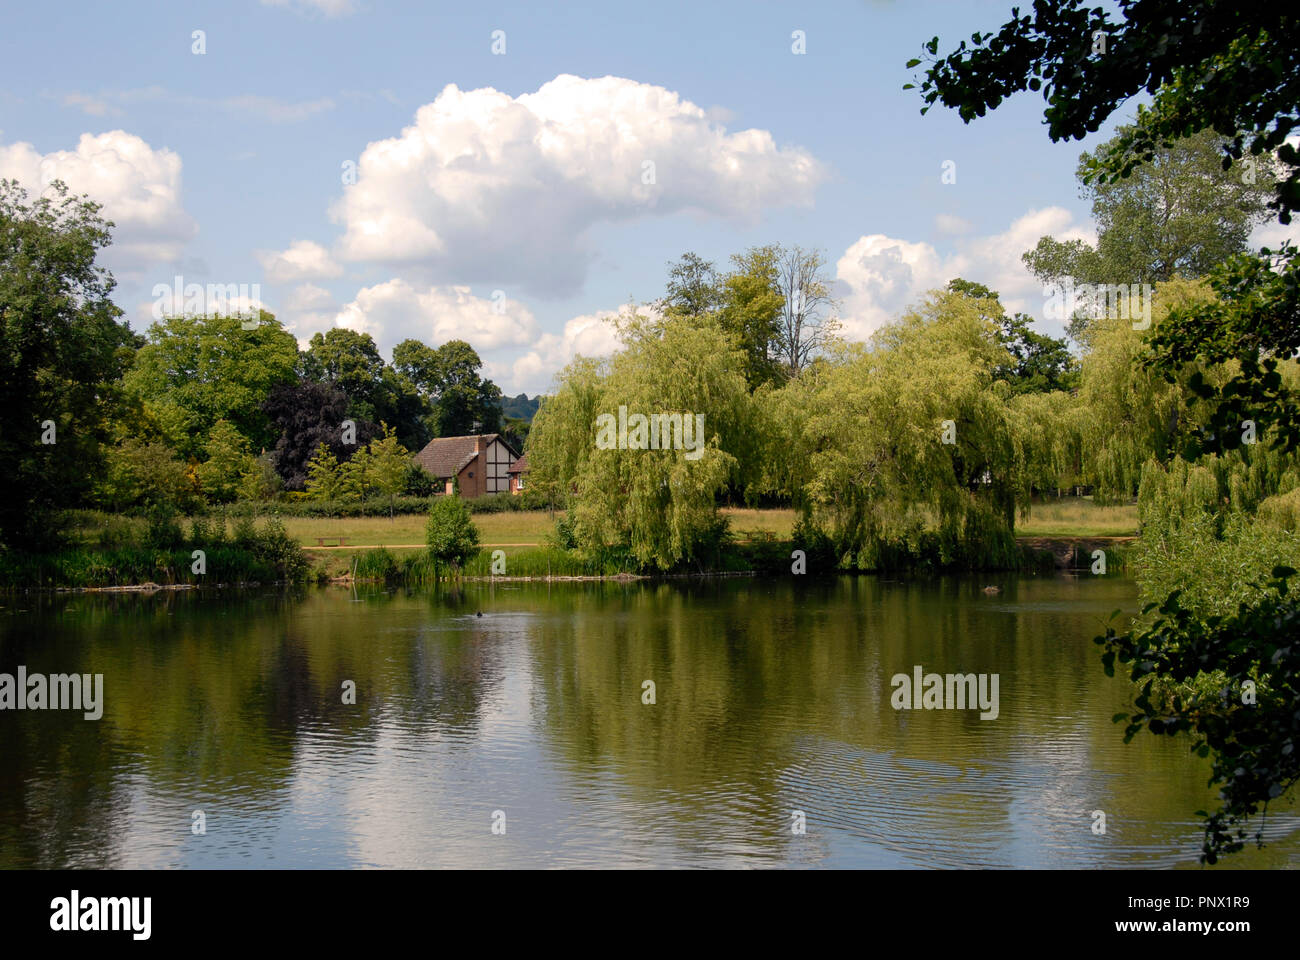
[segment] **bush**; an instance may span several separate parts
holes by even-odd
[[[412,462],[407,469],[402,493],[407,497],[428,498],[438,491],[439,484],[426,470]]]
[[[401,570],[395,557],[385,546],[360,552],[356,557],[354,576],[359,580],[382,580],[386,582],[396,579],[400,576]]]
[[[175,512],[171,507],[159,505],[150,509],[147,514],[147,523],[143,544],[146,548],[164,550],[177,549],[185,543],[184,536]]]
[[[829,536],[813,522],[810,516],[804,514],[797,521],[792,532],[793,549],[804,550],[808,572],[815,574],[835,573],[839,565],[839,559],[834,544]]]
[[[454,496],[444,496],[435,499],[430,509],[426,530],[426,537],[431,557],[437,562],[450,564],[454,569],[459,569],[465,562],[478,554],[480,539],[479,531],[470,518],[470,511],[462,499]]]

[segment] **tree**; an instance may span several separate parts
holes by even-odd
[[[980,34],[926,71],[923,112],[937,101],[957,108],[968,123],[1019,90],[1043,90],[1049,134],[1055,140],[1093,132],[1123,102],[1144,88],[1153,102],[1092,162],[1088,180],[1116,181],[1154,158],[1157,149],[1209,128],[1225,140],[1224,170],[1249,153],[1256,158],[1275,152],[1283,168],[1270,205],[1284,225],[1300,203],[1300,152],[1285,141],[1300,121],[1294,106],[1300,98],[1300,21],[1280,5],[1235,5],[1206,0],[1149,0],[1120,4],[1121,23],[1102,7],[1083,9],[1079,0],[1036,0],[1032,17],[1015,15],[997,34]],[[1240,710],[1229,697],[1217,705],[1179,692],[1154,710],[1145,690],[1137,700],[1128,735],[1144,724],[1154,733],[1198,732],[1197,752],[1214,755],[1215,780],[1224,784],[1219,811],[1206,815],[1203,861],[1240,848],[1230,831],[1297,783],[1294,750],[1300,719],[1295,710],[1294,603],[1286,589],[1292,569],[1278,568],[1267,591],[1228,620],[1184,609],[1175,590],[1158,607],[1162,616],[1152,626],[1104,636],[1106,668],[1133,660],[1133,677],[1184,683],[1215,670],[1280,692],[1279,700]],[[1300,350],[1300,259],[1288,244],[1280,251],[1236,256],[1211,271],[1208,279],[1215,296],[1175,305],[1153,337],[1152,366],[1170,382],[1187,385],[1205,414],[1188,447],[1191,454],[1233,449],[1241,416],[1266,424],[1268,441],[1289,452],[1300,445],[1300,413],[1280,362]],[[1198,366],[1239,360],[1237,370],[1212,378]],[[937,54],[937,36],[925,45],[930,55]]]
[[[998,326],[999,339],[1011,360],[994,368],[994,378],[1006,381],[1014,394],[1071,389],[1077,382],[1077,364],[1064,339],[1051,338],[1032,329],[1033,318],[1023,313],[1007,314],[1001,304],[998,293],[980,284],[956,278],[949,282],[947,289],[987,303],[986,316]]]
[[[197,475],[205,496],[213,503],[228,503],[238,498],[242,476],[256,469],[256,462],[248,448],[248,442],[231,423],[222,418],[213,426],[205,448],[206,460],[197,467]]]
[[[407,481],[407,476],[411,461],[410,451],[401,444],[387,424],[383,424],[383,436],[371,442],[369,449],[370,455],[369,469],[371,481],[374,487],[380,494],[389,498],[390,504],[390,518],[393,514],[393,503],[396,496],[402,493]]]
[[[335,386],[311,383],[282,384],[271,391],[262,408],[280,435],[275,442],[273,454],[276,469],[288,490],[303,491],[307,478],[307,464],[322,443],[328,446],[336,460],[345,461],[377,434],[376,426],[366,421],[353,421],[355,428],[355,443],[344,443],[345,422],[348,418],[348,397]]]
[[[777,257],[777,277],[778,291],[783,301],[777,330],[776,353],[789,376],[796,376],[818,352],[830,346],[840,325],[828,311],[833,311],[837,304],[830,294],[831,284],[827,263],[820,251],[807,251],[798,246],[788,248],[780,248]]]
[[[236,488],[236,495],[238,499],[246,501],[262,501],[272,499],[282,488],[282,480],[275,469],[272,454],[265,453],[260,456],[251,459],[247,469],[241,473]]]
[[[344,327],[334,327],[323,333],[313,334],[307,350],[299,356],[299,370],[303,380],[337,385],[349,397],[349,415],[359,419],[374,420],[382,403],[384,362],[371,336]]]
[[[110,297],[116,282],[96,261],[98,251],[109,244],[111,223],[99,217],[100,207],[87,199],[72,197],[60,181],[31,203],[16,181],[0,180],[0,377],[0,456],[5,466],[0,473],[0,545],[11,548],[36,548],[49,542],[56,513],[82,501],[104,469],[104,446],[109,442],[112,421],[122,399],[117,382],[128,365],[136,342]]]
[[[340,464],[341,482],[341,494],[344,499],[358,501],[366,500],[374,487],[373,458],[369,446],[358,450],[347,460]]]
[[[846,345],[776,391],[764,433],[769,437],[766,483],[770,490],[789,495],[815,528],[830,537],[837,555],[864,569],[878,569],[892,546],[934,525],[941,561],[953,563],[976,559],[988,565],[1008,564],[1017,553],[1012,532],[1015,504],[1027,501],[1030,485],[1024,445],[1017,442],[1008,390],[993,390],[992,370],[1010,362],[989,312],[991,298],[936,291],[916,308],[877,332],[869,344]]]
[[[237,316],[173,316],[151,325],[146,339],[125,379],[127,386],[139,395],[162,426],[170,443],[184,456],[199,457],[217,420],[228,420],[255,450],[275,443],[277,433],[262,406],[274,387],[294,382],[298,350],[296,341],[272,315],[262,310],[260,324],[246,330]]]
[[[434,350],[415,339],[406,339],[394,348],[394,366],[434,408],[433,427],[437,436],[461,436],[476,433],[500,433],[501,391],[497,385],[480,377],[481,359],[467,342],[453,339]]]
[[[472,521],[469,508],[459,496],[443,495],[434,498],[430,508],[426,529],[426,540],[430,554],[438,564],[449,564],[455,571],[479,553],[480,533]]]
[[[1045,236],[1022,259],[1043,283],[1106,284],[1160,283],[1179,277],[1195,278],[1204,275],[1228,257],[1245,250],[1252,227],[1267,218],[1267,204],[1277,181],[1273,163],[1261,163],[1248,177],[1241,169],[1223,170],[1224,139],[1209,129],[1157,149],[1150,162],[1136,167],[1128,177],[1114,181],[1088,178],[1099,162],[1130,129],[1122,126],[1116,136],[1093,153],[1082,153],[1077,173],[1083,195],[1092,199],[1092,215],[1099,228],[1096,247],[1079,240],[1063,242]],[[1075,337],[1088,320],[1080,314],[1071,324]]]
[[[752,391],[765,383],[777,384],[782,376],[781,365],[774,356],[780,342],[785,299],[782,294],[780,266],[781,250],[775,245],[753,247],[731,258],[734,269],[721,280],[721,306],[718,313],[719,324],[745,356],[745,377]]]
[[[544,397],[534,418],[528,440],[527,452],[530,467],[529,486],[553,509],[566,503],[571,495],[576,478],[594,451],[593,426],[601,412],[605,412],[604,379],[607,374],[607,363],[579,356],[555,376],[557,387],[551,396]]]
[[[305,485],[306,491],[312,499],[328,502],[333,502],[339,500],[343,491],[343,477],[340,463],[327,444],[321,443],[306,465],[307,477]]]
[[[119,511],[141,507],[163,507],[169,512],[188,507],[196,500],[196,490],[184,463],[163,443],[143,441],[137,438],[128,438],[122,444],[108,449],[106,469],[97,487],[97,499],[112,510]]]
[[[669,263],[669,278],[664,297],[657,303],[661,311],[683,317],[700,318],[712,313],[721,305],[722,299],[718,278],[713,262],[705,260],[692,252],[687,252],[675,263]]]
[[[629,551],[638,564],[663,570],[714,559],[727,530],[717,507],[717,496],[731,483],[756,474],[761,435],[744,375],[743,357],[715,321],[672,315],[658,323],[630,321],[620,327],[626,348],[604,364],[579,358],[560,375],[558,389],[539,409],[529,441],[530,484],[552,503],[563,503],[569,511],[566,521],[578,546],[589,553],[615,547]],[[630,428],[623,441],[612,435],[623,406]],[[644,418],[640,435],[634,417]]]

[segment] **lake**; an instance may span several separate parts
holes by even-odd
[[[0,710],[0,867],[1097,867],[1196,867],[1201,835],[1193,812],[1212,803],[1207,762],[1189,755],[1189,741],[1141,734],[1128,746],[1110,717],[1127,708],[1128,683],[1102,674],[1094,638],[1114,609],[1136,610],[1136,588],[1126,579],[987,575],[894,581],[879,578],[466,584],[462,589],[387,590],[376,586],[0,598],[0,672],[103,674],[102,719],[71,710]],[[922,673],[997,675],[997,718],[981,719],[979,709],[894,709],[894,676]],[[1268,814],[1270,845],[1227,858],[1226,866],[1300,866],[1300,821],[1294,806]]]

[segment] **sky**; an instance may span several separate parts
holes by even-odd
[[[404,338],[469,341],[506,394],[543,392],[573,355],[605,356],[618,346],[607,318],[662,295],[669,262],[690,250],[724,268],[732,254],[773,241],[822,251],[834,278],[843,336],[862,340],[934,288],[959,275],[999,290],[1006,307],[1038,316],[1040,330],[1060,336],[1061,323],[1046,316],[1042,291],[1019,259],[1042,236],[1094,239],[1094,228],[1074,177],[1078,154],[1108,136],[1113,124],[1084,142],[1051,143],[1038,94],[1021,94],[970,126],[941,106],[924,115],[906,63],[937,32],[942,53],[976,30],[995,30],[1009,17],[1011,2],[860,0],[854,3],[677,3],[453,4],[380,0],[230,0],[184,3],[120,1],[9,7],[0,41],[0,173],[38,195],[55,177],[98,201],[117,226],[103,260],[119,281],[114,297],[134,329],[145,332],[176,284],[242,284],[301,341],[336,324],[371,334],[385,356]]]

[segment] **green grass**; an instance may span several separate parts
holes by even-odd
[[[422,546],[425,541],[425,515],[409,515],[392,518],[284,518],[284,524],[289,534],[309,549],[316,549],[317,538],[346,538],[347,548],[373,546],[399,547]],[[541,546],[552,532],[559,513],[552,515],[544,510],[487,514],[477,514],[473,518],[485,546]],[[772,534],[782,539],[789,539],[796,514],[792,509],[742,509],[726,508],[722,512],[731,519],[732,529],[739,539],[748,540],[756,533]]]
[[[1074,538],[1132,536],[1137,534],[1138,520],[1136,504],[1109,506],[1096,505],[1090,498],[1066,497],[1058,500],[1053,499],[1033,504],[1028,518],[1024,520],[1017,516],[1015,532],[1018,537],[1049,537]]]

